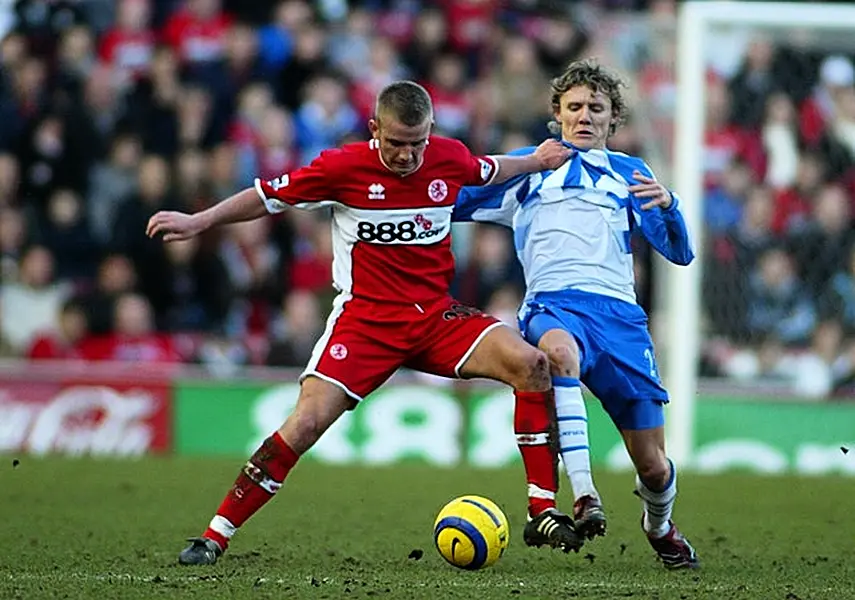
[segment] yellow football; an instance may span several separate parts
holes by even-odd
[[[444,506],[437,516],[434,527],[434,540],[440,554],[450,564],[461,569],[476,570],[492,565],[501,557],[509,542],[509,526],[505,514],[494,502],[481,496],[465,495],[454,499]]]

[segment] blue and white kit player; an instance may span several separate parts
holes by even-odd
[[[561,456],[575,493],[574,515],[578,534],[590,538],[605,533],[606,517],[591,475],[586,411],[580,381],[598,398],[620,432],[636,470],[636,492],[643,504],[642,526],[647,538],[666,568],[691,568],[700,565],[694,549],[674,525],[671,515],[677,492],[675,464],[666,456],[663,407],[670,399],[660,380],[646,315],[636,301],[630,235],[636,228],[658,252],[674,264],[688,265],[694,258],[690,237],[680,210],[680,198],[657,182],[643,159],[606,149],[607,139],[625,119],[626,108],[621,92],[622,81],[594,61],[577,61],[552,82],[553,131],[561,133],[562,141],[577,150],[560,169],[516,177],[500,185],[464,189],[459,194],[453,220],[491,222],[512,227],[516,251],[525,273],[526,293],[519,315],[520,329],[527,340],[547,353],[552,369]],[[515,153],[529,154],[534,148],[522,148]]]

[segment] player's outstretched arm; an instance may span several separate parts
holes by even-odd
[[[233,223],[253,220],[269,214],[265,206],[260,200],[255,188],[248,188],[203,211],[191,214],[174,211],[161,211],[152,216],[147,225],[146,233],[151,239],[161,233],[165,242],[177,241],[189,239],[213,227]]]
[[[497,161],[499,167],[497,175],[491,183],[499,184],[519,175],[557,169],[572,155],[573,150],[565,146],[555,139],[548,139],[539,145],[532,154],[521,156],[502,155],[494,157]]]

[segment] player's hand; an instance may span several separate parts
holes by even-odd
[[[554,139],[547,139],[536,148],[534,155],[540,165],[542,170],[554,170],[560,167],[573,153],[573,149],[566,147],[560,142]]]
[[[163,241],[168,242],[186,240],[192,238],[202,232],[204,228],[196,216],[180,212],[172,211],[160,211],[151,217],[147,224],[146,233],[148,237],[153,238],[159,234],[163,234]]]
[[[641,205],[641,210],[648,210],[657,206],[663,209],[667,209],[672,205],[673,198],[669,190],[654,179],[643,174],[637,170],[633,170],[633,178],[639,182],[628,187],[628,191],[639,198],[646,198],[650,200]]]

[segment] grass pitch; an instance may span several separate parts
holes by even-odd
[[[633,479],[627,474],[597,474],[610,519],[608,536],[587,544],[579,555],[524,547],[521,537],[524,520],[524,491],[522,467],[500,471],[442,470],[412,466],[370,469],[324,467],[307,461],[296,469],[275,500],[241,530],[225,557],[214,568],[184,568],[175,563],[185,538],[201,532],[234,477],[241,461],[171,459],[116,460],[23,458],[14,469],[11,457],[3,457],[0,470],[0,589],[1,599],[80,598],[90,599],[201,598],[205,600],[283,598],[475,599],[492,598],[523,599],[590,598],[836,600],[855,599],[855,569],[851,563],[855,540],[855,506],[852,479],[681,476],[676,519],[697,548],[704,567],[696,572],[667,572],[656,562],[639,529],[639,503],[631,493]],[[497,565],[480,572],[458,571],[445,563],[432,546],[431,529],[436,512],[448,499],[468,492],[488,496],[504,508],[511,522],[511,546]],[[569,510],[570,496],[565,490],[560,506]]]

